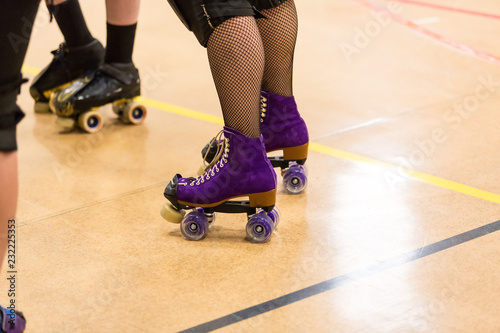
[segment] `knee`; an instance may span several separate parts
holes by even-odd
[[[0,152],[9,152],[17,150],[16,128],[18,124],[24,116],[24,114],[16,104],[17,96],[19,88],[15,88],[11,85],[8,87],[0,87]]]

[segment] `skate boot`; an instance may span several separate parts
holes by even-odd
[[[1,322],[0,333],[20,333],[24,332],[26,325],[26,320],[22,312],[15,311],[8,309],[4,308],[0,306],[0,316]]]
[[[255,242],[264,242],[268,240],[279,221],[279,213],[275,207],[276,197],[276,175],[266,155],[262,138],[250,138],[231,128],[224,127],[222,139],[222,131],[218,137],[218,150],[215,157],[204,174],[197,178],[183,178],[178,173],[165,188],[164,195],[170,202],[165,204],[161,210],[162,217],[171,223],[180,223],[181,232],[188,240],[198,240],[205,237],[209,227],[214,220],[214,212],[235,213],[246,213],[248,218],[246,229],[248,237]],[[230,200],[238,197],[249,198],[244,201]],[[184,210],[192,210],[186,216]]]
[[[78,47],[72,48],[67,47],[65,43],[61,44],[58,50],[52,51],[53,59],[49,65],[45,68],[34,78],[30,88],[30,93],[35,101],[34,111],[38,113],[47,113],[51,111],[49,105],[50,97],[52,93],[60,90],[76,79],[82,76],[87,72],[97,70],[104,60],[104,49],[102,45],[99,41],[94,39],[93,41],[86,45]]]
[[[77,125],[86,132],[91,133],[99,131],[103,125],[102,117],[98,111],[98,107],[113,102],[113,110],[123,122],[137,125],[142,123],[146,117],[147,111],[145,107],[134,102],[134,98],[140,95],[140,82],[139,73],[133,63],[122,64],[118,63],[103,64],[98,70],[84,77],[78,79],[71,84],[54,95],[51,102],[58,117],[55,122],[67,129],[72,129]]]
[[[273,94],[263,90],[261,92],[261,131],[267,152],[282,151],[282,156],[273,157],[269,157],[273,167],[280,167],[285,189],[288,193],[297,194],[303,192],[307,185],[307,175],[304,167],[308,154],[308,146],[309,142],[307,126],[299,113],[295,102],[294,97],[285,97]],[[216,140],[213,140],[203,148],[202,153],[205,161],[208,163],[214,158],[217,147]],[[204,166],[202,166],[199,172],[203,171]]]

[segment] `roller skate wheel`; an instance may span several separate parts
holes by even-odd
[[[127,105],[126,109],[124,109],[120,119],[126,123],[130,123],[136,125],[142,124],[143,123],[145,119],[147,114],[147,110],[144,106],[134,102],[132,102]]]
[[[74,119],[72,118],[62,117],[58,116],[56,119],[56,123],[66,129],[72,129],[74,128],[76,123]]]
[[[48,102],[35,102],[34,107],[34,112],[40,114],[44,114],[51,113],[51,110]]]
[[[101,129],[103,125],[103,121],[101,115],[96,111],[90,111],[83,113],[79,116],[78,120],[78,124],[80,128],[89,133],[95,133],[101,130]]]
[[[123,112],[123,110],[125,106],[125,104],[121,103],[113,103],[112,105],[112,109],[114,113],[120,116]]]
[[[167,203],[162,206],[162,207],[160,211],[160,215],[167,221],[173,223],[180,224],[183,219],[185,215],[185,211],[183,210],[178,210],[174,208],[171,204]]]
[[[195,241],[203,239],[206,235],[208,231],[209,225],[207,217],[202,213],[196,210],[194,210],[186,215],[182,221],[180,226],[181,232],[186,239]]]
[[[303,166],[295,164],[289,167],[285,172],[283,176],[283,181],[285,190],[289,193],[293,194],[297,194],[302,193],[305,189],[307,185],[307,178],[306,171]]]
[[[206,169],[206,165],[204,164],[202,164],[199,168],[197,174],[199,176],[203,175],[205,173]]]
[[[250,217],[247,223],[246,227],[246,231],[247,235],[253,242],[260,243],[266,242],[271,236],[274,229],[274,223],[272,219],[264,212],[260,212]]]

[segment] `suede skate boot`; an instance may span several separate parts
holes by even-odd
[[[8,309],[4,308],[0,306],[0,317],[1,322],[0,333],[21,333],[25,331],[26,325],[26,320],[22,312],[15,311]]]
[[[309,140],[307,127],[298,110],[294,97],[287,97],[276,95],[266,91],[261,90],[261,132],[263,137],[263,141],[267,152],[280,151],[284,152],[282,156],[269,158],[274,167],[280,167],[283,176],[285,189],[290,193],[295,194],[303,192],[307,184],[307,176],[304,167],[308,154],[308,150]],[[203,148],[202,153],[204,160],[209,163],[214,158],[217,147],[217,142],[213,140]]]
[[[215,157],[204,174],[197,178],[183,178],[178,173],[165,188],[164,195],[171,202],[163,207],[161,214],[167,221],[175,223],[181,223],[181,231],[187,239],[196,240],[203,238],[208,230],[209,220],[213,219],[213,212],[238,213],[247,213],[249,220],[247,224],[247,234],[253,241],[260,242],[266,241],[271,235],[278,222],[279,214],[274,208],[276,200],[276,175],[272,166],[267,157],[263,143],[262,138],[250,138],[231,128],[223,127],[224,138],[218,137],[218,150]],[[239,197],[246,197],[248,201],[229,201]],[[194,210],[183,218],[185,209]]]
[[[87,45],[70,48],[63,42],[58,49],[51,52],[54,56],[50,64],[46,67],[34,78],[30,88],[30,93],[35,101],[34,111],[38,113],[45,113],[50,112],[49,102],[51,94],[60,90],[76,79],[86,74],[87,72],[97,70],[104,60],[105,49],[98,40],[95,39]]]
[[[73,128],[76,123],[84,130],[91,133],[98,131],[103,126],[102,118],[96,110],[99,107],[109,103],[113,103],[113,111],[126,123],[139,124],[143,122],[147,112],[145,107],[133,102],[134,98],[140,95],[140,79],[138,70],[133,63],[106,63],[97,70],[87,76],[78,79],[69,86],[62,89],[51,99],[51,103],[58,117],[56,122],[62,126],[69,129]]]

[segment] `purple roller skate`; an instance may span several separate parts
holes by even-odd
[[[22,312],[18,312],[13,310],[4,308],[0,306],[1,325],[0,332],[3,333],[21,333],[25,331],[26,325],[26,320]]]
[[[279,167],[284,178],[284,186],[288,193],[297,194],[303,192],[307,185],[307,176],[304,167],[308,154],[308,150],[309,140],[307,127],[304,121],[299,114],[294,97],[284,97],[262,90],[261,95],[261,131],[267,152],[279,151],[283,151],[283,155],[276,157],[269,157],[273,167]],[[213,158],[217,150],[217,141],[213,140],[202,149],[203,159],[209,163]]]
[[[197,178],[183,178],[178,173],[165,188],[164,195],[170,202],[162,206],[161,215],[168,221],[174,223],[181,223],[181,232],[187,239],[194,240],[202,239],[208,230],[209,224],[213,221],[215,212],[234,213],[247,213],[250,222],[255,220],[254,215],[259,215],[259,221],[265,220],[273,231],[276,223],[267,214],[273,212],[276,200],[276,175],[271,164],[267,158],[262,138],[250,138],[231,128],[224,127],[223,138],[220,132],[218,150],[215,157],[207,168],[204,174]],[[267,231],[265,236],[254,240],[258,242],[266,241],[271,234]],[[248,198],[248,200],[242,201],[229,200],[240,197]],[[192,210],[184,218],[185,210]],[[257,214],[257,209],[262,210],[263,214]]]

